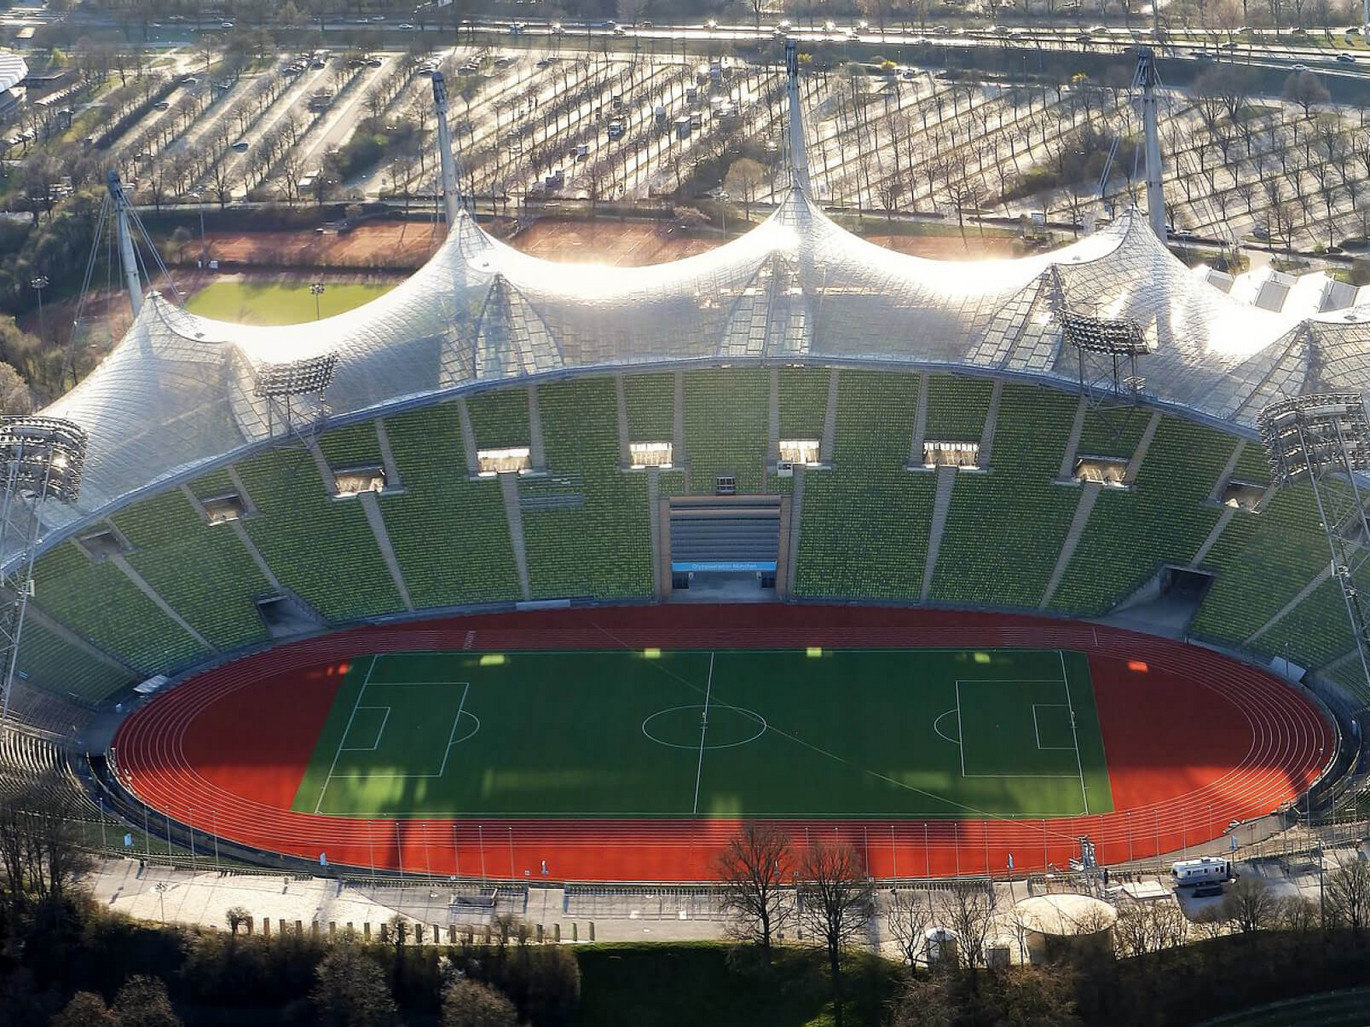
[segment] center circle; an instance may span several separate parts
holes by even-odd
[[[702,737],[705,750],[730,748],[746,744],[760,738],[769,728],[765,718],[751,710],[726,704],[712,703],[707,707],[707,731],[704,724],[705,704],[685,705],[661,710],[647,717],[642,724],[642,731],[651,740],[667,747],[699,751]]]

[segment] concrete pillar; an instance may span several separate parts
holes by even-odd
[[[264,916],[262,923],[262,932],[264,937],[270,937],[270,919]]]
[[[561,930],[559,922],[552,925],[552,942],[558,944],[561,942]]]

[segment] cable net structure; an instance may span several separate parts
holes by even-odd
[[[292,368],[330,366],[328,389],[317,416],[332,425],[369,417],[492,384],[586,371],[738,363],[813,363],[950,370],[1039,381],[1072,392],[1079,389],[1077,336],[1087,325],[1068,311],[1064,297],[1089,297],[1090,337],[1123,325],[1133,350],[1146,353],[1146,399],[1253,438],[1260,409],[1307,391],[1358,390],[1370,383],[1370,307],[1332,313],[1276,312],[1246,304],[1214,288],[1171,255],[1138,212],[1126,213],[1106,229],[1047,255],[973,262],[938,261],[897,253],[861,239],[829,219],[795,176],[786,198],[763,224],[712,251],[675,262],[641,267],[558,264],[524,254],[486,234],[465,209],[458,210],[444,245],[425,266],[389,294],[354,310],[304,326],[264,327],[219,322],[192,314],[153,291],[125,336],[93,373],[43,413],[78,423],[90,434],[86,477],[79,502],[49,512],[46,542],[140,494],[240,457],[275,438],[277,419],[260,383],[290,377]],[[798,107],[791,111],[794,160],[804,163]]]

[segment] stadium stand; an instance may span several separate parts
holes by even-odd
[[[47,628],[36,617],[27,617],[23,628],[18,665],[18,677],[32,686],[28,691],[34,693],[48,692],[85,702],[98,701],[132,683],[132,675],[98,659],[81,648],[69,643]],[[52,730],[66,730],[70,723],[69,710],[57,712],[55,721],[38,711],[21,710],[20,714],[26,721],[41,726],[57,725]],[[12,701],[12,711],[19,704]],[[34,695],[34,706],[40,696]]]
[[[330,622],[341,623],[403,610],[397,588],[386,567],[360,502],[356,499],[334,499],[329,496],[312,456],[298,445],[264,452],[237,464],[237,470],[258,512],[243,522],[249,536],[281,583],[312,605]]]
[[[828,369],[798,368],[781,370],[778,379],[778,405],[780,438],[821,438],[823,432],[831,373]],[[825,460],[829,454],[821,454]]]
[[[531,590],[534,598],[589,596],[601,599],[649,598],[652,591],[651,545],[646,473],[620,470],[615,387],[612,379],[598,378],[545,385],[537,390],[549,477],[525,477],[520,480],[520,503]]]
[[[209,651],[168,616],[122,572],[113,559],[96,560],[87,556],[76,541],[65,541],[44,554],[35,564],[35,601],[46,612],[107,651],[115,653],[143,673],[150,674],[167,667],[184,664],[209,655]]]
[[[331,468],[337,470],[353,467],[380,464],[381,456],[375,422],[363,422],[327,432],[320,437],[320,446]]]
[[[1214,430],[1168,416],[1162,420],[1131,489],[1104,489],[1051,603],[1053,609],[1076,614],[1099,614],[1132,593],[1168,562],[1186,567],[1220,516],[1219,508],[1206,502],[1235,446],[1235,440]]]
[[[115,516],[114,523],[133,547],[125,559],[181,617],[218,649],[230,649],[267,639],[267,631],[252,599],[268,591],[270,585],[228,525],[206,525],[179,488],[156,496]],[[194,574],[184,573],[187,567],[195,567]]]
[[[795,594],[811,598],[859,595],[877,599],[916,600],[920,594],[935,487],[934,476],[906,470],[920,382],[916,375],[844,371],[840,375],[832,470],[806,472]]]
[[[933,600],[955,603],[1035,607],[1042,595],[1070,526],[1079,495],[1078,489],[1055,483],[1077,406],[1075,398],[1037,386],[1005,385],[1000,401],[994,445],[986,474],[963,473],[957,478],[930,595]]]
[[[1240,647],[1328,565],[1331,557],[1314,506],[1311,486],[1302,485],[1278,489],[1260,514],[1237,513],[1204,562],[1203,569],[1215,572],[1215,579],[1190,629],[1195,636],[1232,647]],[[1298,662],[1308,659],[1299,643],[1289,652]]]
[[[1150,410],[1139,406],[1124,410],[1114,411],[1105,417],[1091,408],[1086,411],[1076,452],[1080,455],[1103,456],[1128,458],[1133,455],[1150,418]]]
[[[764,368],[693,370],[685,373],[685,445],[689,468],[690,492],[708,494],[715,492],[715,477],[719,474],[735,475],[737,493],[755,493],[761,490],[767,451],[769,395],[769,374]]]
[[[483,449],[528,446],[530,442],[528,395],[526,387],[513,387],[477,393],[468,398],[466,402],[477,446]]]
[[[385,418],[386,430],[404,485],[404,494],[384,497],[380,505],[390,539],[416,607],[435,608],[509,601],[519,596],[519,586],[508,525],[497,480],[469,478],[455,405],[444,404]]]
[[[929,377],[927,396],[928,406],[925,428],[925,438],[976,441],[980,439],[988,410],[993,386],[991,382],[983,379],[971,379],[942,375]]]
[[[92,559],[74,540],[62,542],[38,560],[36,603],[48,614],[143,676],[183,667],[213,655],[150,600],[118,566],[123,562],[215,649],[226,652],[266,640],[254,602],[272,587],[238,536],[243,530],[277,579],[334,624],[405,611],[360,499],[330,497],[309,449],[295,442],[235,464],[248,509],[239,526],[207,525],[181,489],[174,487],[113,515],[113,556]],[[804,469],[793,596],[917,601],[921,588],[938,476],[909,469],[920,375],[806,367],[776,371],[780,438],[822,438],[832,374],[838,375],[835,433],[825,469]],[[516,488],[531,597],[645,600],[653,592],[648,473],[622,468],[615,377],[597,374],[538,386],[546,473],[521,475]],[[1056,481],[1078,406],[1076,395],[1009,381],[1003,385],[987,470],[957,473],[928,598],[935,602],[1009,608],[1034,608],[1052,573],[1081,493]],[[389,416],[384,423],[403,486],[374,497],[415,610],[509,604],[522,598],[503,492],[496,478],[475,478],[467,466],[456,404],[446,403]],[[1129,490],[1103,490],[1052,602],[1061,613],[1096,614],[1113,607],[1167,563],[1188,567],[1223,511],[1209,500],[1237,442],[1233,436],[1166,414]],[[1259,515],[1236,510],[1198,568],[1216,576],[1191,628],[1197,637],[1239,649],[1327,566],[1326,546],[1306,488],[1282,489]],[[658,496],[713,492],[716,472],[734,472],[740,492],[787,492],[790,480],[764,475],[770,435],[770,369],[722,368],[683,372],[688,467],[656,471]],[[20,666],[33,688],[94,703],[135,680],[30,620]],[[1335,588],[1325,585],[1260,635],[1250,649],[1318,667],[1350,648]],[[979,439],[993,382],[940,374],[929,376],[925,437]],[[522,383],[468,397],[472,425],[481,446],[530,445],[528,386]],[[623,389],[631,441],[675,439],[675,374],[625,375]],[[1130,457],[1152,414],[1144,408],[1124,418],[1086,417],[1079,450]],[[382,459],[375,421],[324,431],[318,444],[333,467],[368,465]],[[1248,441],[1231,476],[1259,486],[1269,476],[1262,449]],[[202,501],[239,489],[227,468],[192,480],[189,490]]]
[[[670,374],[655,374],[624,377],[625,403],[630,441],[667,441],[673,439],[674,425],[674,376]]]

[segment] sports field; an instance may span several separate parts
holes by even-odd
[[[826,817],[1035,818],[1109,813],[1113,805],[1087,658],[1081,652],[1021,649],[814,650],[785,650],[388,653],[351,659],[294,798],[295,812],[360,817]]]
[[[217,281],[192,294],[185,303],[186,309],[198,315],[218,320],[255,325],[286,325],[313,321],[316,315],[315,301],[308,282]],[[325,283],[325,290],[319,298],[318,310],[321,317],[327,317],[351,310],[383,295],[394,286],[390,283]]]

